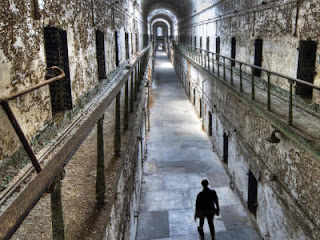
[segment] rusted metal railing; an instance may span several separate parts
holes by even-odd
[[[193,46],[188,44],[175,42],[175,45],[179,48],[191,59],[204,68],[208,70],[213,73],[217,72],[217,76],[221,78],[221,69],[223,74],[222,79],[227,82],[227,70],[229,70],[230,84],[234,86],[234,80],[235,67],[238,66],[239,86],[239,91],[244,93],[243,79],[244,81],[244,67],[246,67],[250,70],[246,72],[251,75],[251,88],[250,92],[252,101],[256,101],[256,85],[257,79],[255,76],[255,71],[260,71],[265,73],[267,77],[266,86],[267,84],[267,107],[268,111],[271,111],[271,81],[272,77],[277,77],[284,80],[288,81],[289,86],[288,93],[288,116],[287,123],[292,126],[293,122],[293,99],[294,93],[293,89],[296,84],[300,84],[311,88],[320,91],[320,86],[313,84],[303,80],[291,77],[275,72],[269,70],[255,65],[250,64],[219,54],[202,49]],[[235,66],[231,66],[233,62]],[[230,64],[226,65],[228,61]]]
[[[61,200],[61,185],[60,181],[63,177],[64,168],[80,146],[97,124],[97,137],[98,143],[96,187],[96,197],[99,203],[103,203],[105,191],[104,165],[103,138],[103,121],[105,112],[113,101],[116,100],[116,119],[120,120],[120,102],[121,90],[125,88],[125,111],[124,131],[128,128],[129,115],[134,109],[134,103],[142,93],[141,88],[144,75],[143,74],[150,59],[149,58],[152,47],[150,45],[144,49],[136,59],[132,59],[125,69],[117,75],[115,84],[110,91],[99,100],[99,104],[96,107],[67,141],[42,169],[41,168],[23,132],[9,107],[8,101],[61,79],[65,77],[63,71],[56,67],[52,68],[61,71],[60,75],[37,85],[29,89],[17,93],[1,99],[1,103],[25,148],[27,151],[38,174],[25,188],[0,217],[0,239],[9,239],[19,227],[32,209],[38,202],[45,192],[51,192],[51,203],[53,240],[64,239],[64,231],[63,214]],[[121,150],[120,125],[116,123],[115,136],[115,148],[114,155],[119,155]],[[127,88],[130,82],[130,89]]]
[[[42,170],[39,163],[28,141],[17,120],[9,104],[9,101],[38,89],[43,87],[49,84],[62,79],[66,76],[63,70],[58,67],[55,66],[48,69],[57,70],[60,72],[60,75],[40,83],[32,87],[7,96],[3,97],[0,99],[0,103],[3,109],[6,113],[18,137],[26,151],[35,169],[38,173]]]

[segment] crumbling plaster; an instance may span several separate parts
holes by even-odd
[[[33,1],[5,0],[0,3],[1,14],[0,29],[0,43],[1,47],[0,54],[0,67],[1,73],[0,84],[1,90],[0,97],[8,95],[43,81],[46,70],[46,63],[44,47],[43,27],[48,26],[56,27],[67,31],[68,48],[72,101],[75,107],[81,99],[96,88],[99,84],[97,69],[95,34],[97,28],[105,33],[106,70],[108,75],[116,69],[115,62],[114,31],[119,29],[119,48],[120,64],[125,62],[125,39],[124,32],[133,33],[133,44],[131,44],[131,38],[129,34],[129,45],[131,54],[131,45],[136,46],[136,33],[141,33],[142,22],[139,9],[135,9],[131,0],[122,1],[112,10],[111,2],[99,0],[89,1],[71,0],[52,1],[46,0],[36,1],[37,5],[33,6]],[[52,118],[49,88],[45,87],[13,101],[9,102],[17,118],[29,140],[33,138],[37,132],[41,131]],[[0,159],[13,153],[20,147],[13,131],[9,131],[7,126],[10,125],[1,112],[0,118],[5,123],[0,126]],[[40,15],[39,19],[34,18],[35,7]],[[134,48],[134,53],[143,47],[139,41],[139,49]],[[138,17],[136,20],[133,16]]]
[[[231,38],[236,37],[236,59],[245,62],[253,64],[254,60],[254,42],[256,38],[263,38],[263,56],[262,67],[291,77],[297,77],[298,55],[299,40],[308,40],[319,41],[319,33],[318,35],[320,5],[319,1],[314,0],[308,1],[267,1],[249,0],[241,1],[235,0],[229,1],[224,0],[214,2],[212,6],[201,12],[197,12],[191,17],[179,23],[180,31],[180,35],[189,36],[197,36],[197,45],[199,48],[199,39],[201,35],[203,39],[203,47],[205,47],[206,38],[210,36],[210,51],[216,52],[215,42],[216,37],[220,37],[221,41],[221,55],[230,56],[231,50]],[[316,66],[316,72],[314,80],[315,85],[320,85],[320,63],[319,59],[320,53],[320,47],[318,43]],[[273,77],[272,82],[278,86],[288,90],[289,85],[286,80]],[[320,103],[319,91],[314,90],[313,102]]]

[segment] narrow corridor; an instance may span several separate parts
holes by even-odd
[[[140,206],[137,240],[166,239],[189,240],[198,239],[197,224],[193,221],[195,200],[198,192],[202,190],[200,182],[204,178],[208,178],[211,187],[217,191],[221,210],[221,215],[215,218],[216,240],[232,239],[243,240],[259,239],[239,198],[231,189],[229,185],[229,179],[221,162],[212,149],[212,145],[206,134],[201,127],[201,123],[197,116],[180,83],[169,60],[164,52],[157,52],[155,67],[155,77],[152,88],[153,96],[150,116],[151,120],[151,129],[147,140],[148,148],[147,159],[144,165],[144,173]],[[204,223],[205,239],[211,239],[207,222]]]

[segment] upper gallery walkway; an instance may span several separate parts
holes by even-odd
[[[173,43],[178,53],[187,58],[201,71],[227,85],[231,91],[236,94],[256,111],[269,121],[274,127],[304,149],[315,158],[320,160],[320,143],[319,139],[320,125],[320,106],[314,102],[303,98],[295,93],[294,88],[304,89],[316,93],[320,92],[320,87],[305,81],[286,76],[275,72],[212,52],[183,43]],[[186,77],[193,78],[188,72],[184,72],[180,67],[181,73]],[[276,80],[283,85],[284,90],[275,84]],[[204,98],[211,98],[204,93]],[[179,72],[179,62],[175,62],[177,63]]]
[[[211,142],[201,127],[201,123],[186,95],[165,52],[157,52],[155,67],[155,78],[152,88],[153,95],[150,115],[151,121],[151,129],[147,141],[147,159],[144,165],[144,171],[137,236],[137,240],[166,239],[189,240],[200,239],[197,230],[198,223],[194,222],[194,212],[196,195],[202,190],[200,182],[204,178],[208,178],[211,187],[217,191],[221,210],[220,216],[215,218],[216,239],[222,240],[227,239],[247,240],[259,238],[250,221],[246,211],[236,193],[231,190],[228,177],[222,164],[217,155],[213,152]],[[205,239],[211,239],[207,222],[204,223]]]

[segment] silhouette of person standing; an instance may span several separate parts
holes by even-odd
[[[211,234],[213,240],[215,239],[215,231],[213,222],[214,218],[214,215],[219,215],[220,213],[218,198],[215,190],[211,189],[208,187],[209,183],[207,179],[203,179],[201,183],[203,187],[203,191],[202,191],[197,195],[196,204],[196,209],[194,219],[196,221],[198,217],[200,220],[200,226],[198,227],[198,231],[201,237],[204,237],[203,227],[204,223],[204,219],[207,218],[207,219]]]

